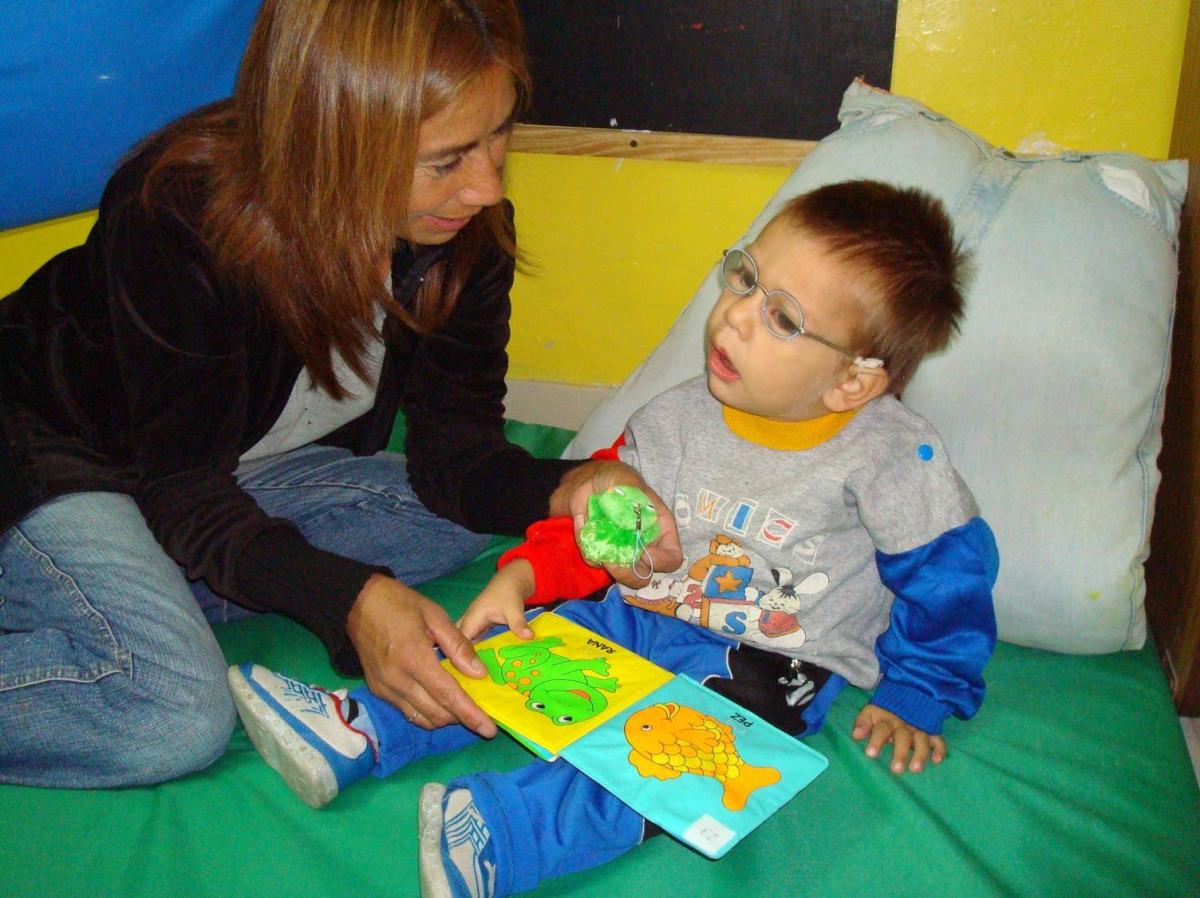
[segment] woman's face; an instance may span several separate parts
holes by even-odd
[[[515,113],[516,94],[511,75],[500,66],[494,66],[482,74],[448,107],[423,122],[420,128],[415,167],[407,214],[400,230],[400,236],[414,243],[429,245],[447,243],[483,208],[494,205],[502,199],[502,173]]]

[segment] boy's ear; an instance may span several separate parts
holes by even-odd
[[[890,376],[885,367],[862,367],[853,363],[849,370],[851,376],[826,391],[822,398],[824,405],[832,412],[844,412],[860,408],[868,402],[887,391],[890,381]]]

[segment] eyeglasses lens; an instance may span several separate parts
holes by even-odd
[[[804,326],[803,313],[799,306],[791,295],[781,291],[765,292],[761,310],[763,322],[769,331],[778,338],[791,339],[805,333]]]
[[[720,273],[723,286],[738,295],[746,295],[753,291],[756,285],[757,275],[752,259],[741,250],[730,250],[725,255]]]

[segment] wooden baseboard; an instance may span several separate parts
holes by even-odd
[[[604,385],[582,385],[551,382],[511,379],[507,382],[506,415],[511,418],[532,423],[551,425],[577,431],[590,412],[616,388]]]

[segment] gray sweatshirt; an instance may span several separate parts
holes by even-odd
[[[634,592],[622,586],[627,603],[677,617],[761,648],[814,662],[862,688],[872,689],[881,677],[875,641],[888,626],[893,595],[880,579],[875,553],[901,554],[926,545],[979,515],[975,500],[953,467],[934,428],[891,396],[877,398],[853,415],[795,424],[768,422],[727,410],[708,393],[704,376],[659,394],[631,418],[619,458],[640,470],[649,486],[673,506],[686,561],[677,572],[653,575],[648,585]],[[831,436],[815,432],[843,426]]]

